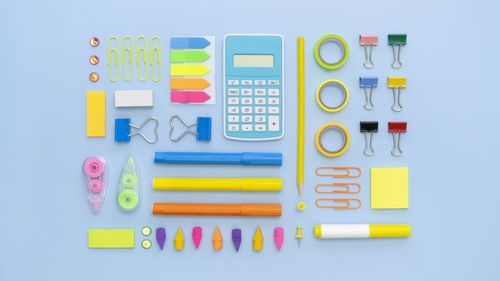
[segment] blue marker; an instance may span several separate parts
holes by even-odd
[[[154,157],[154,163],[173,164],[216,164],[239,165],[261,165],[282,166],[282,153],[253,153],[249,152],[237,153],[220,153],[198,152],[155,152]]]
[[[210,45],[210,41],[209,41],[203,37],[172,37],[170,41],[170,45],[171,49],[203,49]]]

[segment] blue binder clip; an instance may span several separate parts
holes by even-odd
[[[360,88],[363,88],[365,93],[365,101],[364,108],[367,110],[371,110],[375,108],[372,101],[372,92],[374,87],[375,89],[378,85],[378,78],[376,77],[361,77],[360,76],[359,81]]]
[[[174,142],[181,140],[185,135],[190,134],[195,134],[197,141],[207,141],[207,142],[211,140],[211,117],[197,117],[197,122],[189,124],[183,119],[177,115],[173,115],[170,120],[170,129],[169,138]],[[175,136],[174,131],[174,120],[177,119],[183,123],[186,128],[187,129],[180,134],[181,135]],[[196,132],[191,128],[196,126]]]
[[[158,132],[159,120],[155,117],[150,117],[143,121],[140,125],[135,125],[130,122],[130,118],[115,119],[115,142],[130,142],[131,137],[138,135],[144,139],[148,143],[152,144],[157,142],[159,137]],[[150,121],[154,122],[154,130],[155,138],[151,139],[144,135],[140,130]],[[133,127],[134,131],[131,131]]]

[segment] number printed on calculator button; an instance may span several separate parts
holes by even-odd
[[[258,96],[262,96],[266,94],[266,89],[255,89],[255,95]]]
[[[242,125],[242,131],[253,131],[253,125]]]
[[[228,131],[230,131],[234,132],[239,131],[239,124],[229,124],[228,127]]]
[[[229,106],[228,108],[228,112],[231,114],[235,114],[239,113],[239,107],[235,106]]]
[[[255,113],[258,114],[265,114],[266,112],[266,107],[262,106],[259,106],[255,107]]]
[[[242,118],[242,122],[245,123],[249,123],[253,122],[253,116],[251,115],[243,115]]]
[[[269,114],[279,114],[280,112],[280,108],[277,106],[271,106],[268,108]]]
[[[253,111],[253,107],[249,106],[244,106],[246,107],[242,107],[242,114],[251,114]]]
[[[242,98],[242,103],[243,105],[247,105],[252,104],[252,98]]]
[[[238,105],[240,100],[239,98],[229,98],[228,103],[228,104],[233,105]]]
[[[269,131],[279,131],[280,129],[279,116],[268,116],[268,123]]]
[[[264,115],[256,115],[255,118],[255,122],[257,123],[261,123],[266,122],[266,116]]]
[[[233,96],[238,96],[240,91],[238,90],[240,89],[231,88],[229,89],[228,90],[228,95]]]
[[[228,115],[228,122],[231,123],[238,123],[239,121],[239,115]]]
[[[279,96],[279,89],[269,89],[268,94],[269,92],[269,96]]]
[[[245,89],[242,89],[242,95],[245,96],[251,96],[252,94],[252,89],[247,88],[243,88]]]
[[[255,98],[255,104],[260,105],[266,104],[265,103],[265,98]]]

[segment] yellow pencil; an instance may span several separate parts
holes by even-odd
[[[299,196],[302,196],[303,183],[304,179],[304,109],[305,111],[304,104],[305,87],[304,78],[304,37],[298,37],[297,44],[298,78],[298,103],[297,116],[298,120],[297,131],[297,184]]]

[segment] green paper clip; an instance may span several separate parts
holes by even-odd
[[[201,50],[171,50],[171,62],[173,63],[194,62],[203,62],[209,59],[210,55],[206,52]]]
[[[392,47],[393,51],[393,62],[391,66],[396,69],[402,68],[402,64],[400,60],[401,47],[407,44],[407,35],[405,34],[389,34],[388,37],[388,44]],[[397,46],[397,51],[396,49]]]
[[[150,61],[149,61],[151,76],[151,80],[154,82],[159,82],[161,78],[161,57],[160,38],[157,36],[153,36],[150,40]],[[157,66],[156,76],[155,73],[155,62]],[[156,56],[156,61],[155,59]]]
[[[107,61],[108,67],[108,79],[112,82],[116,82],[118,79],[118,38],[115,36],[111,36],[108,41]],[[115,67],[114,72],[114,76],[112,73],[112,65],[113,63]],[[114,47],[111,46],[113,41]]]
[[[148,78],[147,54],[146,47],[147,49],[147,41],[145,37],[144,36],[140,36],[136,38],[136,60],[138,73],[138,77],[139,81],[143,82],[147,80]],[[141,75],[141,64],[144,63],[144,75]]]
[[[133,40],[131,36],[126,36],[122,38],[122,62],[121,60],[122,66],[122,76],[124,81],[129,82],[132,80],[132,63],[133,59],[132,54],[132,48]],[[128,75],[127,74],[127,59],[129,68]]]

